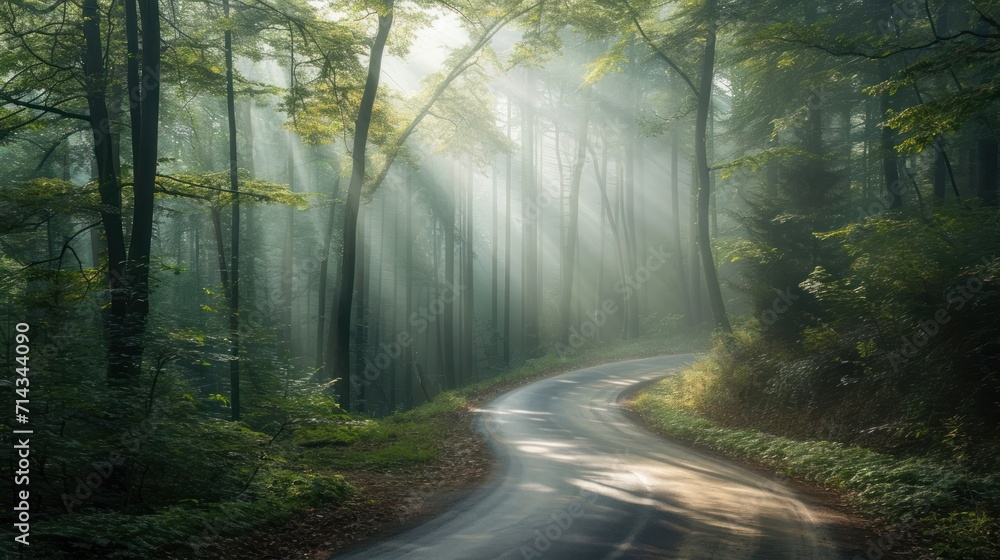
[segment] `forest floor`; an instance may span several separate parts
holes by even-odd
[[[446,510],[450,505],[487,480],[493,460],[484,441],[474,433],[474,415],[468,409],[449,413],[449,430],[441,434],[443,455],[428,462],[375,471],[363,470],[341,471],[342,475],[357,491],[343,502],[321,505],[298,513],[276,526],[260,528],[247,534],[221,540],[203,555],[223,559],[324,559],[381,535],[395,533],[432,517]]]
[[[675,353],[705,350],[708,344],[707,333],[688,333],[683,338],[669,340],[649,338],[596,346],[565,356],[550,355],[534,360],[515,370],[455,391],[436,396],[433,404],[375,421],[394,435],[375,441],[353,441],[348,445],[328,445],[304,452],[303,461],[335,465],[337,471],[356,491],[343,501],[318,505],[298,512],[275,524],[268,524],[245,533],[225,536],[199,552],[199,556],[227,560],[248,559],[298,559],[321,560],[414,526],[439,514],[489,480],[495,461],[485,441],[475,430],[476,408],[506,392],[548,376],[610,362]],[[399,456],[387,459],[387,451]]]

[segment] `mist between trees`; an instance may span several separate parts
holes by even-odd
[[[557,4],[529,1],[439,3],[272,0],[11,1],[0,20],[0,251],[0,333],[11,358],[13,324],[30,323],[40,351],[32,359],[36,430],[48,434],[34,455],[46,471],[38,506],[56,518],[60,495],[156,410],[168,410],[170,429],[158,429],[106,477],[85,507],[106,511],[225,500],[258,483],[265,461],[248,450],[254,437],[279,445],[301,422],[358,415],[381,417],[432,401],[438,393],[482,380],[544,355],[645,337],[671,340],[690,332],[714,333],[721,346],[718,362],[748,368],[745,376],[721,376],[718,417],[772,428],[795,416],[811,427],[833,418],[847,431],[892,424],[906,448],[920,416],[930,418],[923,434],[959,433],[946,441],[979,466],[995,448],[998,350],[995,339],[998,172],[996,124],[999,15],[993,2],[612,1]],[[966,281],[968,262],[983,264],[952,323],[930,334],[920,365],[897,344],[936,312],[942,288]],[[872,393],[886,401],[845,423],[838,420]],[[194,457],[190,475],[167,474],[183,455]],[[216,477],[195,477],[218,463],[229,467]],[[212,450],[198,438],[220,439]]]

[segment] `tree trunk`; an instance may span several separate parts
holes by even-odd
[[[119,175],[118,151],[114,144],[105,92],[107,81],[100,25],[100,13],[97,0],[85,0],[82,6],[85,73],[88,79],[87,99],[94,144],[101,212],[108,252],[108,278],[111,300],[105,323],[108,345],[107,377],[111,383],[134,379],[140,372],[143,349],[142,339],[149,308],[148,296],[149,260],[151,248],[154,202],[153,198],[158,138],[160,41],[159,10],[156,1],[140,0],[141,15],[136,22],[135,12],[127,6],[126,45],[134,51],[139,47],[137,25],[141,31],[142,41],[137,63],[126,67],[129,85],[142,84],[141,90],[130,90],[130,112],[133,117],[133,152],[134,175],[131,243],[127,248],[123,229],[121,187]]]
[[[535,115],[532,101],[536,92],[534,75],[530,69],[526,71],[526,93],[522,106],[521,118],[522,168],[522,196],[525,203],[522,207],[524,280],[522,301],[523,309],[523,334],[522,353],[525,358],[532,358],[536,356],[539,342],[538,316],[539,298],[538,288],[537,223],[539,208],[537,203],[534,134],[534,123]]]
[[[977,142],[978,154],[978,170],[977,175],[978,195],[984,206],[996,207],[998,203],[998,145],[990,130],[986,130]]]
[[[888,209],[900,209],[903,205],[901,181],[899,179],[899,173],[897,155],[895,148],[895,130],[888,126],[883,126],[881,132],[881,144],[883,172],[887,198]],[[887,92],[880,96],[881,112],[883,118],[888,118],[889,112],[896,109],[892,96]],[[888,66],[888,62],[880,59],[879,64],[880,78],[887,80],[891,73]]]
[[[456,286],[460,284],[455,281],[455,244],[457,185],[453,176],[452,185],[452,192],[446,198],[447,209],[442,225],[444,231],[445,289],[438,292],[438,297],[444,298],[443,337],[443,370],[446,389],[457,388],[458,380],[455,361],[456,350],[455,343],[455,294],[444,295],[448,289],[448,285]]]
[[[413,295],[413,243],[411,238],[415,236],[412,230],[412,172],[406,172],[406,188],[405,192],[406,202],[404,216],[405,223],[404,232],[409,238],[405,240],[405,267],[406,271],[405,280],[405,312],[404,317],[405,327],[408,327],[413,307],[412,303]],[[412,340],[405,350],[404,389],[405,407],[412,408],[415,400],[413,394],[412,377],[409,373],[411,364],[415,365],[413,346],[416,340]],[[429,338],[431,333],[426,332],[425,336]]]
[[[239,302],[240,214],[236,124],[233,72],[232,33],[228,26],[225,35],[225,49],[227,92],[227,107],[229,142],[230,189],[233,193],[233,200],[231,210],[231,256],[230,317],[231,357],[230,366],[231,416],[234,421],[240,420],[240,369]],[[230,11],[229,0],[223,0],[224,15],[228,18]]]
[[[590,90],[588,86],[583,93],[583,113],[579,128],[576,134],[576,154],[571,178],[569,198],[569,215],[565,246],[563,250],[561,269],[562,273],[562,287],[560,295],[560,313],[561,319],[560,340],[561,344],[568,344],[571,330],[571,312],[572,296],[578,233],[580,188],[587,153],[590,109]]]
[[[503,338],[503,362],[508,368],[511,364],[511,338],[510,334],[511,318],[511,266],[512,262],[511,253],[511,240],[512,166],[512,154],[508,153],[505,159],[505,240],[504,291],[504,315]],[[508,95],[507,103],[506,138],[511,141],[512,111],[512,102]]]
[[[378,30],[371,48],[368,73],[356,122],[352,154],[352,173],[348,194],[344,224],[344,245],[338,290],[331,316],[336,318],[335,328],[330,329],[329,345],[333,351],[328,353],[327,364],[332,374],[341,376],[335,388],[342,408],[350,410],[350,326],[356,264],[357,223],[361,192],[365,176],[367,143],[375,97],[380,79],[382,58],[393,19],[393,0],[387,0],[384,13],[379,16]]]
[[[623,185],[621,201],[623,231],[624,229],[628,266],[627,270],[628,278],[626,288],[626,299],[625,304],[627,308],[625,331],[627,339],[633,339],[638,337],[640,333],[640,319],[639,292],[642,288],[634,281],[637,274],[637,238],[635,214],[635,148],[637,132],[633,126],[627,126],[628,136],[625,140]],[[633,104],[637,112],[639,103],[637,98]]]
[[[323,247],[320,260],[318,295],[318,311],[316,341],[316,366],[318,379],[327,379],[327,375],[323,373],[325,354],[325,338],[327,297],[329,273],[328,272],[330,255],[335,224],[337,200],[339,194],[341,181],[339,175],[335,180],[331,202],[324,235]]]
[[[492,193],[491,202],[492,206],[491,259],[491,289],[490,293],[491,309],[491,353],[494,360],[499,352],[498,342],[499,316],[498,294],[499,288],[499,239],[498,208],[499,204],[498,195],[498,168],[496,158],[494,158],[491,170]]]
[[[476,335],[474,305],[474,222],[473,203],[474,181],[474,168],[472,158],[469,154],[466,184],[465,209],[464,223],[465,227],[464,238],[464,246],[465,250],[463,280],[463,301],[464,331],[462,352],[465,357],[463,372],[467,379],[470,374],[474,380],[477,376],[475,359],[477,354],[475,349]]]
[[[696,324],[685,268],[681,238],[681,216],[679,204],[679,133],[675,125],[671,133],[671,169],[670,173],[671,205],[673,213],[671,224],[672,241],[674,257],[677,261],[678,278],[680,293],[686,324],[691,327]]]
[[[695,143],[699,187],[698,198],[698,222],[699,248],[706,281],[710,304],[716,326],[726,332],[731,332],[731,328],[725,308],[712,252],[709,228],[709,210],[711,195],[711,175],[707,153],[707,123],[711,104],[716,44],[716,32],[714,23],[710,23],[702,62],[696,120]]]

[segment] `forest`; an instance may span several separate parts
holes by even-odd
[[[494,399],[554,375],[626,360],[684,354],[692,358],[621,405],[649,429],[798,484],[830,492],[861,535],[835,544],[845,558],[1000,558],[1000,120],[1000,2],[993,0],[326,0],[3,0],[0,19],[0,331],[5,364],[0,432],[4,558],[330,558],[429,508],[440,493],[474,488],[503,471],[482,419]],[[549,547],[505,541],[512,558],[541,556]],[[661,548],[656,558],[710,558]],[[506,557],[455,550],[452,558]],[[566,547],[584,530],[563,527]],[[605,558],[565,552],[551,558]]]

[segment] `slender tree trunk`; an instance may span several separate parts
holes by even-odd
[[[672,217],[671,224],[671,234],[674,256],[677,261],[678,279],[681,300],[687,325],[692,326],[696,324],[687,277],[685,270],[681,236],[681,216],[679,202],[679,133],[676,125],[671,132],[671,147],[670,160],[671,164],[670,179]]]
[[[323,241],[323,247],[320,260],[318,295],[318,309],[316,343],[316,366],[318,379],[326,379],[327,375],[323,372],[325,361],[325,343],[326,313],[329,271],[329,263],[336,220],[336,209],[341,183],[339,175],[335,180]]]
[[[508,153],[505,158],[505,225],[504,306],[503,345],[503,362],[508,368],[511,364],[511,337],[510,333],[511,321],[511,267],[512,263],[511,252],[511,226],[512,218],[511,214],[512,192],[512,154]],[[512,103],[509,95],[506,102],[507,107],[506,136],[509,142],[511,140],[512,112]]]
[[[881,132],[881,144],[883,172],[887,198],[888,209],[898,209],[903,207],[902,191],[895,145],[895,130],[888,126],[883,126]],[[880,96],[882,118],[888,118],[890,111],[895,110],[895,103],[891,95],[887,92]],[[888,62],[880,59],[879,64],[880,75],[884,80],[889,78],[891,73],[888,66]]]
[[[356,122],[352,154],[352,171],[344,222],[343,252],[338,293],[331,316],[336,318],[335,328],[331,328],[329,344],[334,351],[328,352],[327,363],[332,375],[341,376],[335,388],[342,408],[350,410],[350,327],[356,263],[357,223],[361,192],[365,176],[367,144],[374,102],[380,79],[382,58],[393,19],[394,0],[387,0],[384,13],[380,14],[378,28],[370,53],[368,73]]]
[[[222,228],[221,213],[221,208],[213,206],[210,211],[211,219],[215,236],[216,250],[219,272],[220,283],[227,301],[231,300],[231,285],[229,279],[227,260],[225,253],[224,237]]]
[[[368,296],[369,286],[370,257],[371,249],[368,245],[371,239],[369,222],[371,206],[359,208],[357,248],[358,267],[356,273],[356,291],[354,302],[356,306],[355,315],[355,337],[354,352],[356,377],[352,385],[356,390],[358,399],[355,405],[355,410],[362,413],[366,411],[367,404],[366,399],[369,380],[365,373],[365,353],[369,346],[370,321]]]
[[[523,334],[522,353],[525,358],[532,358],[536,356],[539,342],[538,309],[540,301],[538,290],[538,253],[537,224],[539,209],[537,204],[534,129],[535,112],[532,103],[536,92],[535,79],[533,73],[530,69],[526,71],[526,95],[522,104],[521,119],[522,169],[522,197],[524,201],[522,209],[524,281],[522,302],[523,308]]]
[[[404,241],[405,245],[405,267],[406,271],[405,280],[405,301],[404,328],[408,327],[413,307],[413,261],[412,240],[415,236],[412,227],[412,190],[412,172],[406,172],[406,188],[405,192],[406,204],[404,232],[407,237]],[[413,407],[415,401],[413,393],[411,369],[415,362],[413,346],[416,342],[411,340],[411,344],[406,347],[405,354],[406,365],[404,377],[404,391],[405,405],[408,409]],[[427,332],[425,336],[429,339],[431,333]]]
[[[991,131],[986,130],[977,142],[978,156],[978,195],[984,206],[998,206],[998,144]]]
[[[560,295],[560,312],[561,318],[560,341],[564,345],[569,343],[571,324],[571,307],[578,234],[580,189],[587,152],[590,109],[590,90],[588,86],[583,93],[583,106],[580,126],[576,134],[576,153],[571,177],[569,199],[569,215],[566,239],[561,267],[562,273],[562,287]]]
[[[230,368],[231,416],[234,421],[240,420],[240,372],[239,297],[240,221],[240,212],[235,102],[233,71],[232,34],[228,26],[225,35],[225,49],[227,92],[227,107],[229,146],[230,189],[233,193],[233,200],[231,208],[231,254],[230,321],[231,355]],[[228,18],[230,13],[229,0],[223,0],[224,15]]]
[[[607,194],[608,173],[607,168],[607,143],[606,138],[603,143],[603,171],[599,165],[596,154],[592,152],[592,163],[600,191],[604,215],[610,226],[616,250],[616,262],[623,287],[627,285],[627,268],[626,264],[627,254],[626,244],[620,231],[611,205]]]
[[[631,339],[637,338],[640,333],[640,294],[641,286],[634,282],[637,271],[637,263],[638,253],[635,211],[636,169],[636,147],[638,132],[638,127],[631,123],[625,127],[626,132],[624,160],[624,189],[622,203],[622,223],[626,238],[627,261],[629,265],[628,270],[630,286],[626,286],[626,338]],[[640,89],[637,85],[633,87],[632,110],[637,116],[640,111]]]
[[[466,195],[465,200],[466,206],[464,220],[465,225],[464,240],[465,254],[464,258],[463,289],[464,341],[462,352],[465,357],[465,367],[463,373],[467,379],[470,375],[475,379],[477,375],[475,359],[476,357],[475,340],[474,283],[474,243],[474,224],[473,203],[474,181],[474,169],[471,155],[469,155],[466,183]]]
[[[498,341],[499,319],[499,304],[498,300],[499,282],[499,237],[498,208],[499,204],[498,195],[498,165],[495,157],[491,169],[492,194],[491,201],[492,205],[491,260],[491,290],[490,294],[491,306],[491,353],[494,360],[499,353]]]
[[[711,309],[716,326],[726,332],[731,332],[731,328],[725,308],[720,285],[712,253],[708,217],[711,194],[711,175],[707,152],[707,123],[711,102],[714,73],[716,34],[714,23],[710,23],[702,61],[696,121],[696,156],[698,171],[698,222],[699,248],[705,275]]]
[[[453,173],[451,183],[452,191],[447,198],[447,207],[445,217],[442,225],[444,229],[444,249],[446,286],[439,296],[444,298],[444,336],[443,340],[444,352],[444,359],[443,366],[445,378],[446,388],[452,389],[458,386],[459,379],[455,362],[456,351],[455,338],[456,331],[455,324],[455,294],[444,295],[448,290],[447,285],[457,286],[461,284],[456,281],[455,258],[455,235],[457,213],[456,206],[458,195],[458,187],[455,175]]]
[[[698,203],[697,172],[692,164],[690,178],[689,219],[689,241],[691,245],[689,254],[690,284],[691,302],[694,316],[697,323],[702,323],[704,316],[702,286],[703,286],[701,273],[702,269],[699,246],[698,221]]]
[[[242,275],[247,281],[246,285],[241,288],[246,302],[251,309],[255,306],[256,300],[255,284],[257,276],[256,272],[257,246],[255,206],[251,205],[246,208],[243,216],[244,226],[243,242],[241,248],[242,253],[241,257],[245,264],[246,274]],[[246,102],[244,132],[245,143],[243,159],[245,167],[251,179],[256,179],[254,151],[253,104],[253,97],[251,96]]]

